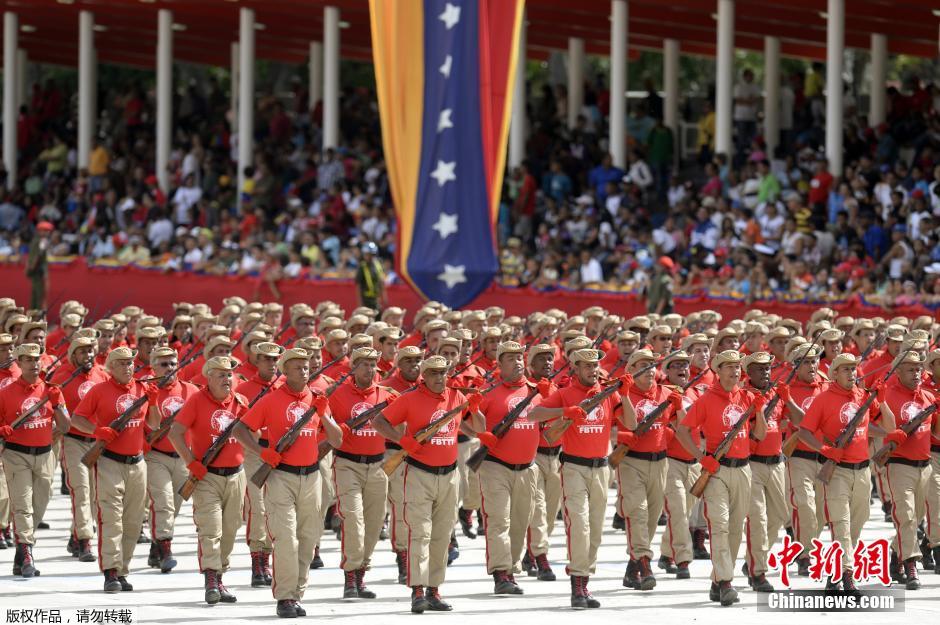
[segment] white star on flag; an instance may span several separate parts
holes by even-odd
[[[456,161],[447,162],[440,160],[437,161],[436,169],[430,174],[438,183],[439,187],[443,187],[447,182],[456,180],[455,169],[456,165]]]
[[[443,109],[440,113],[437,127],[437,131],[440,132],[444,130],[444,129],[453,128],[453,124],[451,118],[452,110],[448,108],[449,109]]]
[[[449,289],[453,289],[458,284],[467,282],[467,278],[465,276],[465,265],[453,266],[445,263],[443,272],[436,277],[445,283]]]
[[[447,78],[449,78],[450,70],[451,72],[452,60],[453,60],[451,55],[447,55],[444,63],[440,68],[440,72]]]
[[[452,4],[448,2],[443,13],[439,15],[439,19],[444,22],[448,30],[452,29],[459,21],[460,17],[460,7]]]
[[[433,229],[439,232],[442,239],[446,239],[449,235],[457,233],[458,229],[457,223],[458,219],[458,214],[449,214],[442,212],[440,215],[438,220],[432,228]]]

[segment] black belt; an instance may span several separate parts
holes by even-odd
[[[887,464],[897,464],[909,466],[918,468],[922,468],[928,466],[931,460],[912,460],[904,458],[891,458],[887,460]]]
[[[931,452],[936,452],[940,453],[940,445],[931,444]]]
[[[170,452],[155,448],[151,448],[152,450],[153,451],[158,452],[172,458],[177,459],[181,456],[176,452]]]
[[[101,452],[103,456],[116,462],[129,465],[136,464],[143,460],[143,454],[129,455],[119,454],[106,449]]]
[[[458,434],[457,441],[459,443],[469,442],[471,439],[467,436],[463,434]]]
[[[791,457],[794,458],[799,458],[809,460],[816,462],[820,462],[820,457],[819,453],[811,451],[797,449],[792,452]]]
[[[532,466],[532,462],[521,464],[512,464],[490,455],[489,455],[484,459],[501,465],[514,471],[520,471],[528,469]]]
[[[625,455],[632,458],[649,461],[657,461],[665,459],[666,455],[665,451],[657,452],[640,452],[630,450],[632,451],[627,451]]]
[[[857,470],[865,468],[869,466],[870,462],[869,460],[865,460],[860,462],[854,463],[843,463],[841,462],[837,463],[838,467],[853,470]]]
[[[731,468],[737,468],[747,466],[750,461],[746,458],[743,459],[739,458],[732,458],[724,457],[718,461],[720,465],[725,466]]]
[[[783,460],[783,456],[779,454],[774,455],[750,455],[750,461],[769,465],[780,464]]]
[[[597,468],[607,466],[607,457],[595,458],[585,458],[577,456],[573,456],[562,452],[560,455],[560,459],[562,463],[570,463],[591,468]]]
[[[319,470],[319,461],[309,465],[303,466],[289,465],[281,463],[275,468],[278,470],[300,476],[309,475]]]
[[[427,465],[416,460],[409,456],[405,460],[409,465],[435,475],[446,475],[452,472],[456,468],[457,464],[456,462],[452,464],[444,466],[435,466]]]
[[[94,443],[97,439],[91,436],[85,436],[69,432],[64,435],[66,436],[82,442],[89,443]]]
[[[342,451],[343,450],[334,449],[334,454],[338,457],[354,462],[364,464],[370,464],[382,461],[384,458],[384,453],[369,455],[357,455]]]
[[[561,446],[547,447],[543,447],[541,446],[537,448],[537,453],[538,453],[553,457],[559,455],[561,451]]]
[[[385,444],[386,450],[401,450],[402,448],[399,444],[391,441],[386,440]]]
[[[689,465],[695,464],[698,462],[695,458],[689,459],[685,459],[667,455],[667,458]]]
[[[268,440],[264,438],[260,438],[258,441],[259,446],[263,448],[265,448],[269,447],[269,442]]]
[[[39,446],[26,446],[11,442],[6,442],[5,445],[6,449],[30,455],[40,455],[51,451],[51,445]]]
[[[212,474],[224,477],[230,476],[236,474],[242,470],[242,464],[234,467],[214,467],[212,466],[206,467],[207,471]]]

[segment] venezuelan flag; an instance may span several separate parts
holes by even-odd
[[[438,300],[453,308],[465,306],[490,284],[498,269],[495,228],[505,163],[505,152],[524,0],[370,0],[373,54],[386,163],[398,222],[397,270],[424,298]]]

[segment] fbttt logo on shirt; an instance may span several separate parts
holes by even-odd
[[[305,413],[309,410],[310,406],[303,402],[293,402],[286,408],[286,415],[288,422],[292,425],[297,423]],[[300,435],[306,437],[313,436],[313,430],[309,422],[301,428]]]

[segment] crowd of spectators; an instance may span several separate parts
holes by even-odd
[[[677,292],[759,299],[844,299],[855,295],[886,305],[940,302],[940,91],[915,79],[888,91],[888,121],[872,129],[852,97],[846,97],[844,172],[831,172],[823,155],[822,67],[816,64],[804,74],[789,76],[782,87],[780,147],[771,155],[761,134],[760,93],[750,72],[743,72],[735,91],[735,157],[714,153],[714,114],[706,100],[698,117],[698,158],[677,160],[674,132],[662,123],[663,102],[650,82],[648,98],[631,103],[628,122],[629,162],[624,170],[613,165],[606,145],[609,92],[593,83],[585,84],[585,104],[574,129],[567,128],[566,87],[546,87],[528,97],[529,133],[526,164],[507,173],[498,220],[502,285],[544,289],[562,287],[641,292],[647,287],[661,255],[675,259]],[[88,168],[77,168],[74,101],[55,82],[35,86],[19,117],[19,163],[14,171],[0,170],[0,257],[22,256],[39,219],[53,222],[51,257],[83,256],[96,263],[132,263],[164,270],[260,276],[272,282],[285,278],[353,277],[364,241],[377,243],[389,283],[398,279],[392,267],[396,228],[382,153],[377,103],[371,91],[353,87],[342,92],[341,149],[320,151],[320,109],[307,110],[304,87],[296,80],[292,96],[263,94],[256,101],[255,159],[239,189],[236,162],[238,136],[229,125],[228,95],[216,80],[190,84],[176,96],[169,190],[161,191],[154,170],[154,96],[143,87],[114,85],[105,90]],[[16,176],[14,191],[6,192],[6,176]]]

